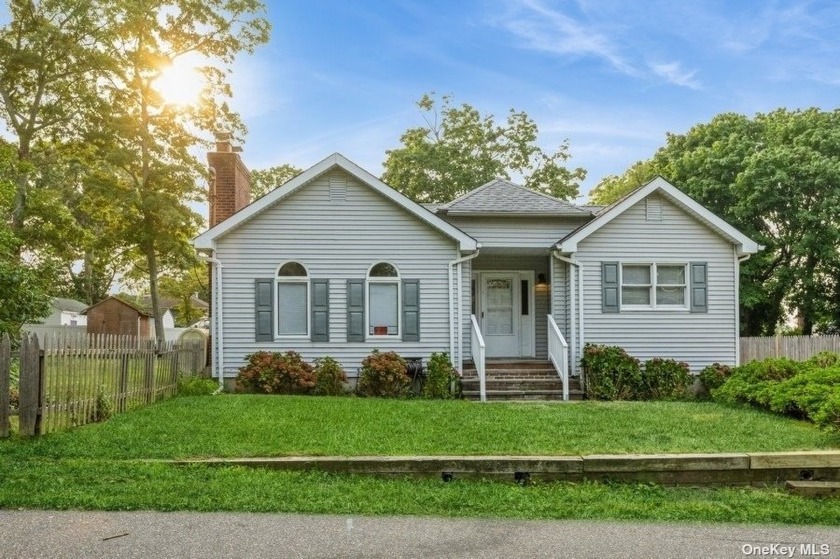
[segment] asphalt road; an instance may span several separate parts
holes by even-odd
[[[212,513],[0,511],[0,557],[20,559],[39,558],[261,558],[265,557],[418,558],[455,557],[496,558],[526,557],[603,558],[648,558],[840,557],[840,528],[724,525],[706,524],[665,524],[575,521],[474,520],[406,517],[369,517],[231,513]]]

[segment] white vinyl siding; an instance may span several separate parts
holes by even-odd
[[[734,364],[736,360],[736,291],[737,273],[733,246],[666,198],[653,194],[661,205],[662,221],[651,222],[646,219],[646,202],[641,201],[581,242],[576,257],[584,266],[585,342],[619,345],[636,357],[644,360],[656,357],[671,358],[688,362],[693,373],[714,362]],[[708,312],[691,314],[688,305],[666,312],[653,308],[614,313],[602,313],[601,268],[602,262],[621,262],[627,264],[634,262],[650,265],[654,263],[672,264],[707,262]]]
[[[343,172],[335,169],[317,178],[291,195],[217,240],[217,256],[223,264],[224,369],[227,376],[235,376],[248,354],[261,350],[279,351],[296,350],[308,361],[327,356],[335,357],[351,375],[355,374],[362,359],[374,349],[397,351],[401,356],[428,359],[432,352],[449,352],[449,311],[448,262],[458,257],[457,243]],[[329,342],[314,342],[307,340],[255,342],[254,303],[254,279],[275,277],[277,266],[286,261],[297,261],[306,267],[309,280],[329,279]],[[378,337],[367,342],[347,342],[347,279],[365,280],[372,264],[388,261],[398,268],[401,280],[419,280],[420,310],[420,342],[404,342],[397,336]],[[346,181],[346,199],[331,199],[330,186]],[[468,306],[469,296],[463,299]]]

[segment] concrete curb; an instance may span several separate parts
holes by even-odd
[[[171,461],[175,465],[235,466],[300,471],[312,470],[325,472],[392,476],[439,477],[447,481],[454,479],[499,478],[524,482],[530,479],[558,480],[575,482],[584,480],[652,482],[667,485],[751,485],[783,484],[786,480],[840,481],[840,451],[824,451],[757,453],[617,455],[550,456],[333,456],[186,459]]]

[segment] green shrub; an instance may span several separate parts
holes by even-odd
[[[456,395],[452,389],[453,382],[460,380],[457,373],[451,364],[447,353],[433,353],[426,368],[426,377],[421,394],[424,398],[437,399],[453,399]]]
[[[825,368],[834,367],[840,365],[840,353],[828,351],[823,351],[813,356],[804,363],[806,363],[819,368]]]
[[[285,353],[261,351],[248,356],[248,364],[241,369],[236,379],[237,388],[242,391],[275,394],[311,394],[315,387],[316,381],[314,368],[303,360],[299,353],[290,350]]]
[[[20,401],[19,392],[18,388],[13,386],[9,388],[10,404],[11,409],[18,409]]]
[[[719,388],[732,374],[732,367],[724,364],[715,363],[702,369],[698,376],[701,383],[706,392],[710,394],[712,390]]]
[[[764,404],[772,411],[802,419],[812,419],[833,392],[840,392],[840,366],[836,368],[807,370],[787,380],[777,383],[768,383],[763,386],[755,399]]]
[[[769,408],[769,401],[768,394],[764,389],[770,384],[777,383],[793,377],[806,369],[808,366],[783,357],[752,362],[735,368],[727,381],[717,389],[712,391],[712,396],[715,401],[731,404],[747,403]]]
[[[823,428],[836,432],[840,432],[840,391],[836,387],[833,392],[822,404],[818,410],[814,413],[812,418],[816,424]]]
[[[345,384],[347,380],[346,373],[338,362],[330,356],[315,360],[315,371],[316,383],[314,393],[321,395],[342,395],[345,391]]]
[[[214,379],[198,376],[190,375],[179,379],[178,384],[178,394],[182,396],[194,396],[211,395],[215,393],[219,387],[219,383]]]
[[[584,373],[584,387],[586,395],[590,399],[613,400],[622,400],[633,399],[644,392],[641,367],[639,360],[629,355],[621,348],[614,346],[608,346],[592,344],[586,344],[581,362]]]
[[[411,379],[408,374],[406,361],[393,351],[383,353],[375,350],[363,360],[357,387],[357,393],[362,396],[398,397],[406,397],[410,392]]]
[[[672,359],[654,358],[645,362],[642,377],[644,385],[644,393],[638,396],[643,399],[666,400],[672,400],[685,398],[692,381],[688,364],[684,362],[678,362]]]

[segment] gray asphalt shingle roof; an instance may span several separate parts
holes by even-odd
[[[438,210],[451,214],[463,213],[468,214],[484,213],[491,214],[529,215],[551,215],[584,216],[591,215],[591,212],[550,196],[529,189],[502,179],[496,179],[446,204],[441,205]]]
[[[53,299],[52,306],[54,310],[72,312],[80,313],[88,307],[88,305],[82,302],[73,299],[57,297]]]

